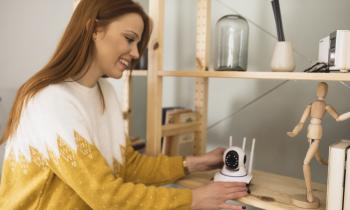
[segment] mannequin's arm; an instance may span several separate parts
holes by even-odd
[[[339,115],[333,107],[329,105],[326,106],[326,110],[336,121],[340,122],[338,121],[344,121],[350,118],[350,112],[344,113],[340,115]]]
[[[287,132],[287,135],[290,137],[294,137],[299,134],[303,127],[306,120],[310,114],[311,109],[311,105],[308,105],[305,109],[301,118],[299,122],[294,128],[291,132]]]
[[[326,109],[326,110],[334,119],[338,121],[339,115],[337,112],[332,106],[328,105],[327,105],[325,109]]]
[[[342,114],[336,118],[336,121],[344,121],[350,118],[350,112],[348,112],[343,114]]]

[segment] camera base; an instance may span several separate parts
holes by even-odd
[[[234,174],[230,175],[228,175],[224,174],[220,171],[216,173],[214,177],[214,181],[219,182],[217,181],[226,182],[243,182],[249,184],[251,181],[252,177],[251,175],[239,176],[234,176]]]

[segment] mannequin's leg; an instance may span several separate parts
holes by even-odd
[[[313,202],[314,200],[314,198],[312,194],[312,182],[311,171],[310,162],[315,155],[318,149],[319,144],[319,140],[309,139],[310,145],[305,158],[304,161],[303,169],[305,182],[307,191],[307,199],[309,202]]]
[[[317,151],[315,155],[316,160],[320,163],[318,164],[324,165],[328,165],[328,161],[322,158],[321,154],[320,153],[319,149],[317,149]]]

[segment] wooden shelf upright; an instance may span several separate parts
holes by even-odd
[[[162,99],[162,88],[163,90],[162,82],[162,78],[158,76],[158,72],[162,71],[163,65],[163,51],[164,43],[163,39],[164,21],[164,0],[150,0],[149,3],[149,14],[153,21],[153,30],[152,34],[150,38],[148,49],[148,65],[147,94],[147,126],[146,124],[147,134],[146,139],[148,140],[146,144],[146,154],[151,155],[156,155],[160,153],[161,149],[161,136],[162,128],[161,121]]]
[[[123,75],[122,79],[123,83],[123,103],[122,101],[123,108],[122,106],[123,111],[125,134],[129,136],[131,135],[132,128],[133,124],[132,117],[132,109],[131,107],[133,103],[133,77],[146,77],[147,75],[147,70],[133,70],[130,76],[130,71],[126,71]]]
[[[211,23],[210,19],[211,15],[211,0],[198,0],[197,3],[196,41],[196,67],[198,72],[204,72],[208,70],[209,63],[210,41],[210,37]],[[195,111],[199,113],[200,128],[196,131],[194,149],[196,156],[204,153],[206,149],[207,139],[207,123],[208,101],[208,78],[196,78],[195,85],[195,99],[194,103],[195,107]]]
[[[166,127],[162,128],[161,120],[163,79],[161,75],[163,71],[163,50],[164,45],[163,41],[164,19],[164,0],[150,0],[150,16],[152,17],[154,25],[153,31],[149,45],[149,59],[147,89],[147,136],[146,153],[150,155],[155,155],[160,153],[161,149],[160,137],[165,135],[162,130],[170,129]],[[197,22],[196,55],[196,64],[198,72],[205,72],[208,68],[210,39],[209,35],[210,27],[210,0],[198,0]],[[196,132],[195,145],[195,154],[199,155],[205,152],[206,141],[207,135],[206,131],[208,103],[208,78],[196,78],[195,91],[196,89],[195,100],[195,109],[199,114],[199,123],[191,129]],[[185,132],[183,130],[179,129],[177,133]]]

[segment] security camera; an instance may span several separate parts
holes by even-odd
[[[252,144],[249,163],[248,171],[246,168],[246,164],[247,158],[245,152],[246,137],[243,139],[243,143],[242,148],[234,146],[232,146],[232,137],[230,137],[230,146],[224,153],[223,157],[224,165],[222,170],[216,173],[214,177],[214,181],[235,182],[241,182],[250,183],[252,176],[252,170],[254,154],[255,144],[255,139],[253,139]]]

